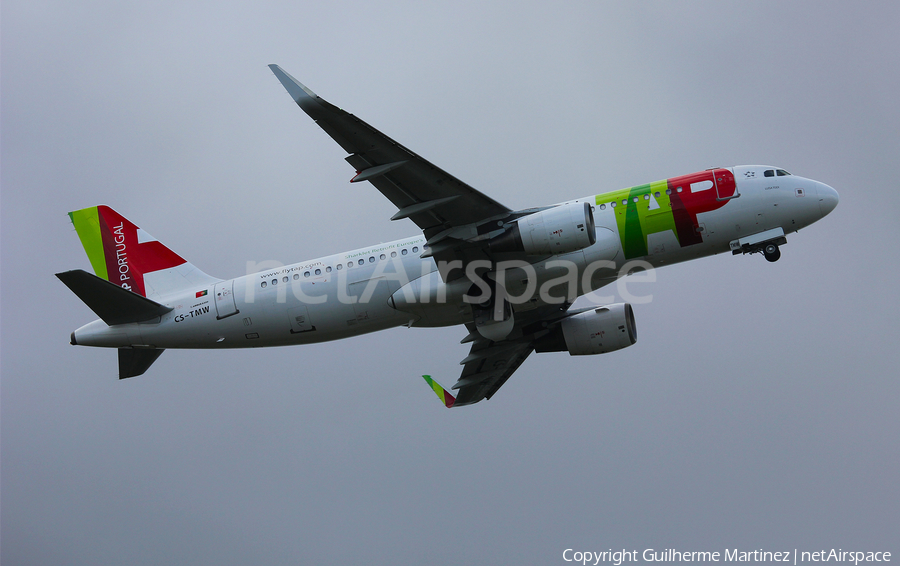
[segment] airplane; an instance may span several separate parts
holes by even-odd
[[[422,232],[412,237],[269,269],[228,280],[212,278],[108,206],[95,206],[68,213],[95,273],[77,269],[55,274],[100,318],[71,332],[71,345],[117,348],[119,379],[142,375],[167,348],[241,348],[306,344],[335,340],[395,327],[436,327],[464,325],[467,333],[460,342],[472,345],[452,394],[429,375],[422,376],[446,407],[459,407],[491,398],[532,352],[567,352],[571,355],[594,355],[615,351],[636,344],[637,334],[632,306],[628,302],[573,308],[575,299],[636,272],[730,251],[733,255],[762,254],[770,263],[778,260],[787,235],[820,220],[837,207],[839,194],[827,184],[791,174],[779,167],[756,165],[719,167],[633,187],[524,210],[512,210],[452,176],[349,113],[325,101],[278,66],[269,66],[295,103],[349,154],[345,159],[356,171],[350,183],[368,181],[398,208],[391,220],[410,219]]]

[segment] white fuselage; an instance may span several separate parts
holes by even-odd
[[[99,320],[79,328],[73,337],[79,345],[110,347],[183,348],[235,348],[289,345],[329,341],[398,326],[446,326],[472,322],[471,306],[460,299],[470,286],[445,285],[433,257],[421,257],[427,249],[424,236],[419,236],[271,269],[162,298],[158,301],[174,309],[158,319],[142,323],[109,326]],[[594,208],[597,242],[584,249],[558,256],[528,258],[537,279],[532,282],[538,289],[567,272],[556,265],[562,260],[577,268],[577,296],[596,289],[624,275],[623,265],[636,259],[655,267],[728,251],[735,240],[779,228],[786,234],[811,224],[830,212],[837,205],[837,192],[825,184],[795,176],[763,177],[763,167],[732,167],[739,196],[728,199],[717,209],[696,214],[698,237],[696,245],[681,246],[674,230],[655,231],[650,220],[647,234],[640,235],[647,252],[639,257],[628,257],[621,217],[626,206],[606,206],[606,201],[621,200],[621,191],[586,197],[573,202],[590,202]],[[514,296],[523,293],[525,283],[508,285],[507,291]],[[645,204],[634,197],[635,206],[654,206],[652,187]],[[556,295],[574,298],[564,283]]]

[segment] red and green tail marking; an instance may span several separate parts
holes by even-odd
[[[109,207],[102,205],[71,212],[69,215],[97,276],[146,297],[144,278],[145,274],[181,265],[187,261],[168,248]]]
[[[452,408],[456,399],[439,384],[432,379],[430,375],[424,375],[422,376],[444,405],[448,408]]]

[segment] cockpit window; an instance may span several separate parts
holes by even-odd
[[[776,172],[777,176],[786,176],[790,175],[790,173],[782,169],[777,169]]]
[[[775,176],[775,171],[770,169],[764,172],[764,176],[766,177],[770,177]]]

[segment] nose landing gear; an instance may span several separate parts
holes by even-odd
[[[776,228],[757,234],[749,236],[730,242],[730,247],[734,255],[743,254],[747,254],[762,253],[768,262],[774,262],[781,258],[781,254],[779,246],[788,243],[781,228]]]

